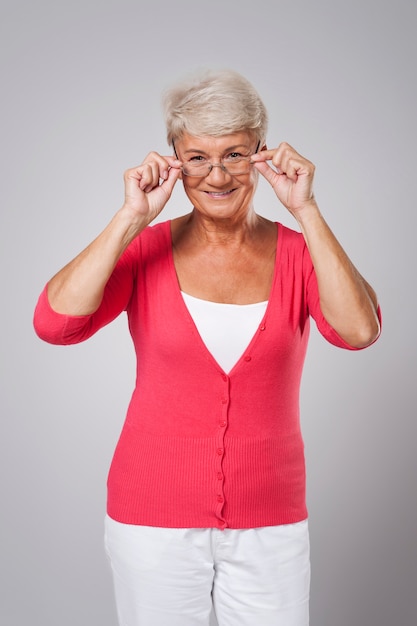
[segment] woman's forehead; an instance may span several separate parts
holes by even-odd
[[[221,152],[228,149],[235,149],[239,147],[251,149],[255,137],[251,131],[242,131],[235,133],[219,136],[197,136],[184,133],[180,139],[175,142],[177,146],[181,148],[182,152],[195,151],[207,153],[219,151]]]

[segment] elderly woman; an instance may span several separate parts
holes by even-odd
[[[320,213],[312,189],[314,166],[285,142],[272,149],[266,148],[267,113],[253,85],[234,71],[210,72],[169,90],[164,100],[170,156],[151,152],[140,165],[125,172],[125,201],[110,223],[92,243],[48,282],[35,311],[35,329],[42,339],[59,345],[84,341],[125,310],[137,355],[137,381],[109,473],[105,544],[112,565],[120,624],[124,626],[207,626],[213,606],[220,626],[307,626],[310,570],[303,445],[299,419],[299,386],[312,316],[324,338],[340,348],[361,349],[375,341],[379,333],[379,312],[376,295],[350,261]],[[256,214],[253,203],[259,174],[269,182],[277,197],[294,218],[300,233]],[[150,226],[169,201],[174,186],[180,178],[192,207],[188,214]]]

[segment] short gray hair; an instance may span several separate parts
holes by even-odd
[[[260,142],[265,142],[268,120],[266,108],[257,92],[250,82],[236,71],[225,69],[217,71],[206,70],[192,76],[187,80],[177,84],[165,91],[163,99],[168,144],[171,145],[185,133],[196,136],[220,136],[237,132],[248,131],[252,132]]]

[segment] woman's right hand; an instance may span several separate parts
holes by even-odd
[[[142,222],[144,218],[148,224],[154,220],[162,210],[170,197],[176,182],[181,175],[181,161],[170,156],[162,156],[155,152],[150,152],[141,165],[127,170],[124,175],[125,191],[125,199],[122,211],[131,213],[134,220],[138,219]]]
[[[48,283],[48,297],[53,310],[68,315],[88,315],[96,311],[102,300],[105,287],[121,255],[133,239],[161,212],[171,195],[175,184],[181,174],[181,162],[171,157],[163,157],[155,152],[151,152],[140,166],[127,170],[124,176],[125,184],[125,202],[104,230],[79,254],[55,275]]]

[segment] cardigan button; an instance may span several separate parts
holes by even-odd
[[[244,357],[244,360],[247,362],[251,361],[251,359],[252,357],[248,355]]]
[[[224,450],[222,449],[224,448],[219,448],[217,449],[217,453],[219,456],[223,455]]]
[[[220,495],[217,496],[217,501],[220,503],[224,502],[224,498]]]
[[[227,422],[225,420],[221,420],[219,423],[220,427],[224,428],[225,426],[226,428]]]

